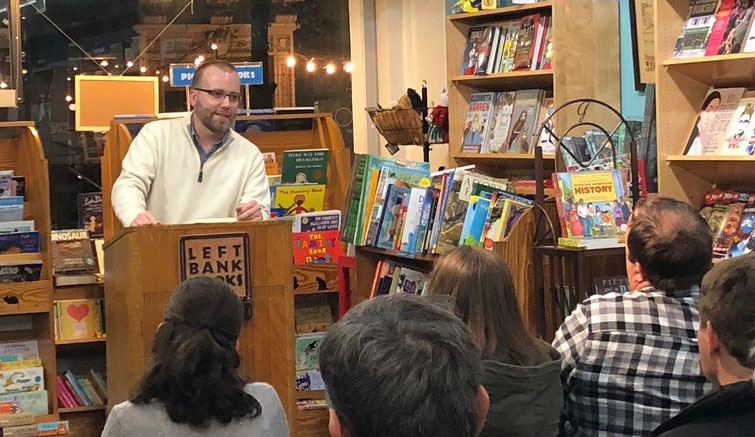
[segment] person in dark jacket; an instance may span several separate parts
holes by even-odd
[[[707,378],[719,384],[720,388],[701,398],[674,417],[661,425],[654,431],[654,435],[666,437],[735,437],[755,435],[755,385],[753,381],[755,334],[755,252],[732,259],[723,261],[714,266],[703,279],[699,306],[700,324],[698,339],[701,369]]]
[[[490,406],[485,425],[480,436],[532,436],[545,437],[557,435],[560,412],[563,404],[563,396],[559,378],[561,363],[560,354],[547,344],[533,336],[526,328],[521,317],[511,272],[503,260],[492,252],[481,248],[463,246],[455,249],[437,261],[431,275],[427,293],[435,295],[447,295],[453,299],[457,314],[468,326],[474,341],[482,355],[484,374],[482,384],[488,393]]]

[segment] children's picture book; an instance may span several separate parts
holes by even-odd
[[[56,274],[65,273],[93,273],[95,270],[95,261],[91,241],[88,235],[88,231],[84,229],[75,229],[73,230],[55,230],[51,231],[51,236],[53,260],[53,269]]]
[[[340,255],[340,243],[339,238],[341,211],[335,210],[321,212],[307,213],[294,216],[292,227],[292,237],[294,261],[295,265],[310,263],[336,263]]]
[[[42,263],[41,261],[27,261],[29,262],[7,263],[0,263],[0,283],[27,282],[39,281],[41,275]]]
[[[287,150],[283,152],[282,162],[281,179],[283,184],[326,184],[327,180],[327,169],[330,151],[327,149],[305,149],[303,150]]]
[[[297,334],[311,333],[316,332],[323,332],[327,330],[329,326],[333,324],[334,320],[331,307],[327,305],[305,305],[296,305],[294,310],[295,322],[295,329]]]
[[[71,300],[59,300],[55,302],[55,314],[58,320],[59,340],[65,340],[101,337],[103,333],[101,327],[100,307],[97,299],[75,299]]]
[[[474,93],[470,96],[463,133],[462,147],[463,153],[480,153],[483,147],[484,141],[487,135],[493,102],[496,94],[490,91],[485,93]]]
[[[41,389],[42,390],[12,393],[4,394],[0,394],[0,403],[5,402],[13,402],[17,404],[20,412],[28,413],[34,415],[44,415],[48,414],[48,399],[47,390]]]
[[[44,369],[41,367],[32,367],[30,368],[13,369],[5,370],[0,370],[0,394],[5,394],[30,391],[36,391],[44,389]]]
[[[13,221],[23,221],[23,197],[19,196],[12,196],[10,197],[0,197],[0,222]]]
[[[0,234],[0,254],[27,253],[36,253],[40,251],[40,236],[38,231],[32,231],[30,232],[25,232]]]
[[[596,171],[555,173],[553,176],[556,195],[557,208],[562,228],[562,235],[570,239],[615,238],[626,231],[626,225],[629,217],[625,217],[625,211],[631,211],[631,207],[622,209],[622,205],[628,205],[631,201],[628,194],[625,170],[611,170],[609,171]]]
[[[398,275],[393,278],[396,283],[396,287],[395,294],[413,294],[418,295],[422,294],[427,285],[429,278],[427,274],[419,271],[404,267],[402,267]]]
[[[309,212],[322,211],[324,203],[325,189],[325,185],[280,185],[276,187],[275,202],[279,208],[284,208],[286,216],[294,215]]]
[[[511,124],[515,98],[515,92],[500,92],[495,95],[495,100],[490,118],[490,123],[487,140],[481,153],[506,153],[508,145],[507,141]]]
[[[296,371],[296,380],[295,387],[297,391],[307,391],[324,390],[325,386],[321,374],[319,370],[311,369],[310,370]]]
[[[325,335],[325,331],[320,333],[298,334],[295,340],[295,365],[297,371],[312,369],[319,369],[318,358],[319,360],[319,347]]]
[[[37,340],[25,340],[23,341],[5,342],[0,344],[0,363],[18,362],[36,359],[40,359]]]
[[[102,197],[102,192],[93,192],[91,193],[80,193],[78,196],[78,212],[79,228],[87,230],[91,238],[103,238],[103,220]]]

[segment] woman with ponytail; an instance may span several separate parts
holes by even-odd
[[[272,387],[264,383],[247,383],[238,376],[237,372],[240,362],[236,347],[241,327],[243,307],[240,298],[224,283],[216,279],[202,277],[186,280],[177,287],[168,303],[165,320],[158,328],[152,351],[152,363],[141,381],[133,398],[114,407],[110,413],[102,435],[108,437],[135,436],[261,436],[268,437],[289,436],[289,431],[280,399]]]

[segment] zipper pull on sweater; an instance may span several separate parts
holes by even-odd
[[[204,166],[203,162],[200,167],[200,171],[199,172],[197,181],[198,183],[202,183],[203,181],[203,164]]]

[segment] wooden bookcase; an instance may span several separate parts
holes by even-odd
[[[351,163],[351,152],[345,147],[340,131],[331,114],[320,114],[237,116],[237,121],[252,121],[269,122],[301,120],[312,120],[312,129],[256,132],[246,132],[240,134],[257,145],[261,152],[274,152],[280,166],[284,150],[328,148],[330,152],[328,166],[325,209],[343,209],[347,194]],[[103,225],[106,241],[123,228],[113,212],[110,197],[113,185],[121,170],[121,163],[135,134],[143,125],[157,119],[145,118],[143,119],[113,120],[106,141],[105,152],[101,161],[101,170],[103,190]],[[294,265],[295,288],[294,293],[294,305],[318,303],[327,303],[331,308],[335,317],[339,312],[338,304],[337,265],[333,264]],[[290,409],[294,416],[288,418],[292,435],[305,437],[328,437],[328,410],[299,410],[295,405]],[[296,392],[296,398],[325,399],[324,391]],[[290,326],[291,336],[295,335],[295,326]],[[78,415],[95,414],[76,411]],[[280,244],[292,244],[288,241]]]
[[[518,5],[481,12],[452,15],[447,18],[446,31],[446,50],[449,85],[449,119],[450,157],[457,166],[474,164],[484,173],[497,177],[534,176],[534,154],[470,154],[462,152],[461,142],[466,113],[470,95],[475,92],[544,89],[552,92],[556,107],[576,98],[597,98],[620,110],[620,76],[619,53],[618,3],[598,0],[548,0],[532,4]],[[479,76],[459,76],[459,69],[470,28],[522,17],[533,13],[550,14],[552,18],[552,39],[554,52],[551,70],[519,71]],[[554,171],[555,166],[554,155],[546,156],[546,170]],[[575,120],[559,119],[557,123],[573,123]]]
[[[56,340],[55,348],[58,372],[69,370],[78,375],[83,375],[91,369],[98,371],[107,380],[105,370],[105,355],[106,337],[101,338],[68,340]],[[62,420],[69,420],[70,434],[82,437],[99,437],[104,427],[106,416],[106,406],[91,406],[72,408],[64,408],[59,405],[59,413]],[[54,286],[53,297],[55,301],[60,300],[100,298],[104,298],[104,283],[64,286]]]
[[[48,394],[48,414],[35,417],[37,422],[58,421],[56,381],[56,366],[54,336],[54,317],[52,311],[53,294],[52,289],[49,188],[48,167],[37,131],[33,122],[0,122],[0,170],[13,169],[16,176],[25,176],[26,182],[24,205],[24,220],[35,220],[35,227],[40,233],[40,252],[8,255],[0,255],[0,263],[11,263],[25,261],[42,261],[42,270],[40,280],[35,282],[0,284],[0,324],[8,323],[8,316],[22,316],[31,320],[31,329],[4,331],[0,331],[0,342],[31,340],[37,340],[41,361],[44,368],[45,388]]]
[[[672,59],[673,48],[685,22],[690,0],[656,0],[655,5],[655,22],[664,24],[656,27],[655,41],[656,57],[656,101],[659,194],[686,201],[695,207],[700,207],[705,194],[714,187],[725,189],[752,188],[755,184],[755,156],[684,156],[682,152],[703,100],[711,87],[728,87],[737,86],[752,88],[755,83],[755,53],[745,53],[694,58]]]
[[[535,214],[532,210],[522,217],[505,241],[495,243],[494,251],[505,260],[512,273],[517,294],[517,299],[524,322],[535,333],[537,326],[537,321],[543,317],[543,301],[532,293],[533,287],[532,280],[533,276],[532,249],[535,224]],[[369,299],[378,262],[386,259],[400,263],[418,271],[431,272],[438,255],[423,255],[419,254],[413,257],[408,257],[398,252],[369,247],[356,247],[356,269],[357,281],[352,291],[351,300],[352,306]]]

